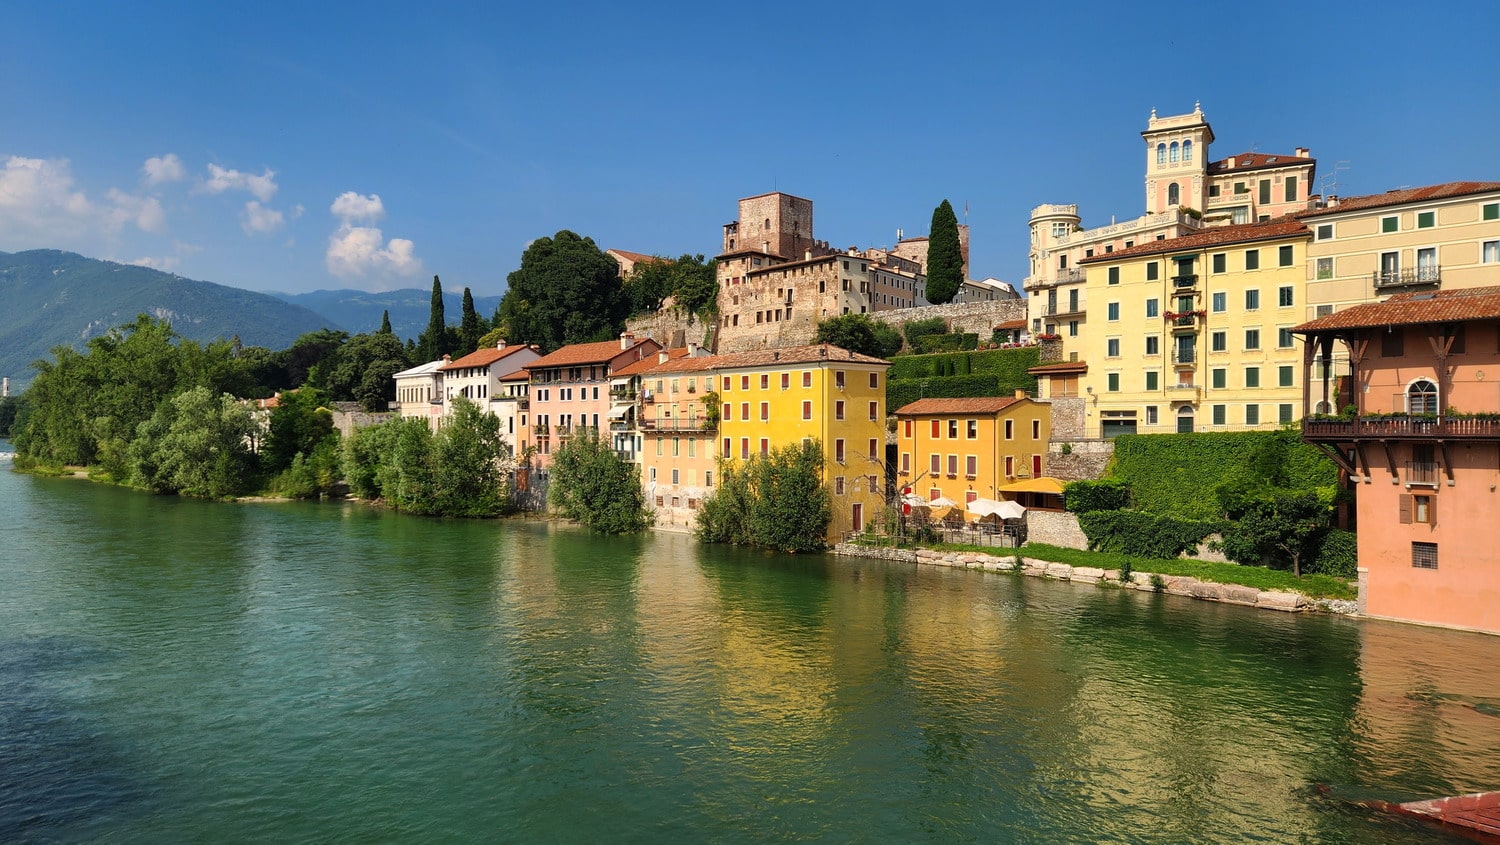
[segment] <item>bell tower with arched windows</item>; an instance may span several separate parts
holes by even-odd
[[[1153,108],[1146,130],[1141,133],[1146,146],[1146,209],[1148,213],[1161,213],[1175,206],[1187,206],[1202,212],[1206,206],[1208,186],[1206,177],[1209,145],[1215,138],[1199,104],[1195,104],[1194,112],[1185,115],[1158,117]]]

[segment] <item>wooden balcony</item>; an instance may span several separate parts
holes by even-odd
[[[1450,418],[1402,417],[1346,419],[1304,419],[1302,426],[1304,439],[1313,442],[1352,442],[1364,440],[1411,440],[1424,441],[1447,440],[1500,440],[1500,414],[1493,418]]]

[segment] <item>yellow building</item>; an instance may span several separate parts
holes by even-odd
[[[1083,436],[1108,438],[1119,434],[1272,429],[1297,418],[1301,400],[1300,349],[1290,331],[1306,314],[1308,242],[1313,234],[1300,222],[1283,218],[1266,223],[1216,227],[1178,238],[1151,242],[1083,260],[1092,329],[1083,338],[1078,359],[1088,365],[1081,379],[1085,401]]]
[[[929,501],[944,496],[961,505],[979,498],[999,499],[998,489],[1021,479],[1041,477],[1045,474],[1045,456],[1051,433],[1050,410],[1045,403],[1036,402],[1021,393],[1011,398],[930,398],[917,400],[896,411],[898,439],[897,480],[902,487],[910,487],[913,494]]]
[[[887,361],[824,344],[729,354],[707,358],[716,377],[722,412],[718,433],[720,457],[736,463],[814,437],[823,445],[825,482],[832,495],[832,517],[827,540],[835,543],[846,532],[864,530],[884,506],[885,376]]]
[[[654,508],[657,527],[693,528],[701,501],[713,492],[717,453],[714,445],[718,426],[710,410],[717,411],[717,403],[705,403],[704,398],[713,399],[715,376],[712,370],[715,359],[695,347],[666,350],[614,373],[617,378],[630,379],[636,412],[629,421],[623,413],[619,422],[612,421],[612,428],[619,432],[633,430],[640,439],[640,450],[635,455],[642,467],[642,482],[648,505]]]

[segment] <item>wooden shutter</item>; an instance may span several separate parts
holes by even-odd
[[[1436,504],[1439,498],[1438,496],[1434,495],[1428,497],[1428,523],[1431,527],[1436,525]]]
[[[1399,499],[1399,522],[1402,524],[1408,524],[1412,523],[1413,517],[1413,498],[1411,494],[1400,494]]]

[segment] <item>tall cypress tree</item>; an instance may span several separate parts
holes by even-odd
[[[429,323],[419,338],[417,344],[420,361],[425,362],[438,359],[446,352],[451,352],[447,348],[447,331],[442,290],[439,277],[435,274],[432,288]]]
[[[927,262],[927,300],[933,304],[942,304],[952,301],[963,281],[963,261],[956,216],[948,200],[944,199],[933,213],[929,236]]]
[[[387,334],[393,334],[393,329],[390,322],[388,310],[384,310],[383,313],[381,326],[378,333]]]
[[[459,330],[459,354],[469,354],[477,349],[480,337],[485,333],[487,327],[475,311],[473,298],[469,287],[464,287],[462,302],[462,315]]]

